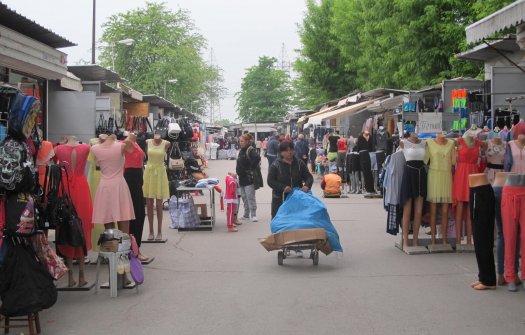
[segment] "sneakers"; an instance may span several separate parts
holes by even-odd
[[[230,228],[228,228],[228,232],[238,232],[238,229],[234,227]]]
[[[518,291],[517,286],[514,282],[511,282],[507,283],[507,290],[511,292],[516,292]]]
[[[258,222],[258,220],[256,216],[254,216],[251,218],[252,222]]]

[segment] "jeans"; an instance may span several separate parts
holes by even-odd
[[[255,193],[255,189],[253,184],[249,185],[239,187],[244,207],[244,212],[243,217],[248,218],[252,217],[256,217],[257,204],[256,202]]]

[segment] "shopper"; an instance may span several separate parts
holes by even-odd
[[[302,160],[298,160],[294,155],[294,144],[290,141],[283,141],[279,147],[279,153],[280,157],[270,166],[267,179],[267,183],[273,189],[272,194],[271,217],[274,218],[278,210],[282,204],[286,195],[291,192],[293,188],[301,188],[302,191],[306,192],[311,189],[313,182],[313,177],[308,170],[307,166]]]
[[[256,214],[257,206],[255,194],[255,189],[252,171],[257,168],[261,159],[256,150],[251,147],[250,138],[249,134],[245,134],[240,137],[240,150],[237,159],[236,170],[239,180],[239,187],[244,206],[244,212],[243,219],[250,219],[254,222],[258,221]]]
[[[268,164],[270,167],[277,158],[279,151],[279,138],[277,134],[275,134],[270,140],[268,144],[267,150],[267,154]]]
[[[297,141],[296,140],[294,148],[295,152],[295,157],[300,160],[302,160],[306,165],[308,161],[308,156],[309,152],[307,143],[304,139],[304,135],[299,133]]]

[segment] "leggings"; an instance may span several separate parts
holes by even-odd
[[[501,212],[504,238],[505,242],[505,262],[504,266],[505,272],[505,281],[512,282],[516,280],[515,276],[517,271],[515,260],[517,252],[516,245],[518,241],[521,243],[521,255],[525,255],[525,187],[521,186],[509,186],[505,185],[502,191]],[[525,262],[522,261],[521,266],[522,279],[525,279]],[[518,239],[518,231],[521,231],[521,237]]]
[[[133,234],[139,247],[141,246],[144,222],[146,214],[145,212],[144,199],[142,188],[143,182],[143,168],[127,168],[124,172],[124,177],[127,183],[130,193],[132,200],[134,210],[135,218],[134,220],[130,220],[129,225],[130,233]]]
[[[490,184],[470,188],[470,197],[471,201],[469,202],[473,233],[475,252],[478,268],[478,280],[483,284],[487,286],[496,286],[496,278],[493,249],[494,241],[495,200],[494,193]]]

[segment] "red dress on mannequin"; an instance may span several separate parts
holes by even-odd
[[[91,232],[93,228],[92,215],[93,211],[90,190],[84,173],[88,156],[91,148],[88,144],[70,145],[64,144],[55,147],[55,155],[58,163],[66,168],[69,178],[69,193],[78,215],[82,222],[82,226],[86,243],[86,250],[90,250],[92,246],[91,237]],[[66,245],[57,245],[58,252],[67,258],[77,258],[85,256],[81,247],[73,247]],[[67,181],[64,173],[63,179],[64,183]],[[66,190],[68,186],[65,184]]]
[[[475,174],[479,173],[479,162],[481,141],[478,138],[470,148],[462,137],[457,140],[460,145],[458,152],[456,170],[455,170],[453,186],[453,202],[456,203],[459,201],[464,202],[469,202],[470,193],[469,192],[469,182],[468,178],[470,174]]]

